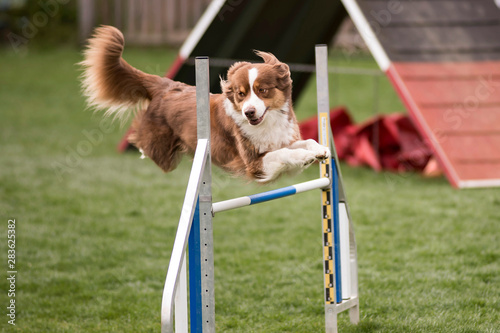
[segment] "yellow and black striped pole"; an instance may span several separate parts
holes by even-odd
[[[320,169],[320,176],[325,177],[330,179],[330,186],[322,190],[322,220],[324,277],[325,327],[327,333],[332,333],[337,332],[337,318],[336,303],[342,299],[337,299],[339,287],[336,278],[335,231],[334,223],[336,214],[338,215],[334,201],[334,185],[337,177],[333,175],[332,160],[327,159],[321,162]],[[330,145],[331,140],[330,136],[329,101],[327,50],[327,45],[318,45],[316,48],[316,67],[317,89],[318,113],[318,123],[319,143],[329,148],[332,153],[332,159],[334,155],[335,148]]]
[[[333,223],[334,219],[334,212],[332,200],[332,187],[330,187],[323,189],[321,194],[322,198],[322,208],[323,248],[325,295],[325,304],[334,304],[336,301],[335,261],[334,254],[335,254],[334,245],[334,227]],[[329,146],[328,134],[329,118],[329,113],[319,113],[320,135],[320,142],[322,145]],[[324,160],[320,166],[320,176],[326,178],[330,178],[330,184],[333,185],[331,160]]]

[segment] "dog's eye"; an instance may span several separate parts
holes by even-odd
[[[241,97],[245,97],[245,93],[241,91],[239,93],[238,91],[238,96]]]
[[[267,93],[268,89],[262,88],[260,88],[259,90],[259,94],[260,93],[264,94]]]

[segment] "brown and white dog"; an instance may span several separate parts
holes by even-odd
[[[234,175],[243,176],[263,183],[272,181],[284,173],[300,172],[315,161],[330,158],[330,151],[313,140],[302,140],[292,105],[291,97],[292,83],[288,66],[269,53],[256,51],[265,63],[237,62],[231,66],[227,74],[227,80],[221,80],[222,94],[210,94],[212,162]],[[196,88],[164,77],[144,73],[130,66],[122,57],[124,42],[123,34],[114,27],[104,26],[97,29],[84,54],[85,58],[81,63],[84,69],[82,83],[89,106],[107,110],[106,115],[124,116],[130,108],[145,102],[149,106],[135,117],[132,127],[134,131],[129,140],[166,172],[175,169],[183,153],[194,153],[197,144],[196,103]]]

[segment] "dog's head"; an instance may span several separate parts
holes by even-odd
[[[285,112],[288,110],[291,97],[292,82],[288,65],[279,61],[275,56],[270,53],[256,51],[256,54],[264,60],[264,63],[255,64],[247,62],[238,62],[232,65],[228,71],[227,80],[221,80],[221,87],[228,100],[233,104],[234,110],[241,113],[246,119],[250,125],[257,126],[263,122],[268,112],[274,112],[278,111]]]

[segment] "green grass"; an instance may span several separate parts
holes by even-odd
[[[32,51],[22,58],[8,52],[0,52],[0,238],[0,252],[4,257],[0,301],[0,330],[7,332],[159,332],[162,289],[190,167],[189,157],[172,173],[164,174],[149,160],[140,160],[137,154],[118,154],[114,148],[125,130],[116,123],[111,129],[90,111],[85,111],[77,80],[80,55],[76,50],[63,49],[50,51]],[[414,174],[376,173],[370,170],[341,165],[358,243],[361,322],[356,326],[350,324],[346,313],[339,316],[339,332],[499,332],[500,312],[500,193],[499,189],[453,190],[444,178],[426,179]],[[309,192],[299,196],[223,213],[216,217],[214,230],[216,263],[216,320],[218,332],[323,332],[321,228],[319,218],[319,193]],[[332,79],[332,104],[346,104],[358,122],[373,114],[373,78],[342,75]],[[16,270],[16,327],[7,324],[7,220],[16,218]],[[175,55],[175,51],[158,49],[127,49],[126,58],[131,64],[147,71],[162,74]],[[232,178],[214,169],[214,196],[217,201],[267,189]],[[380,111],[401,111],[402,107],[385,78],[380,77]],[[300,120],[315,113],[315,86],[312,82],[296,106]],[[377,67],[369,56],[346,57],[336,53],[330,63],[345,66]],[[294,179],[282,178],[273,188],[318,177],[317,168],[312,167]]]

